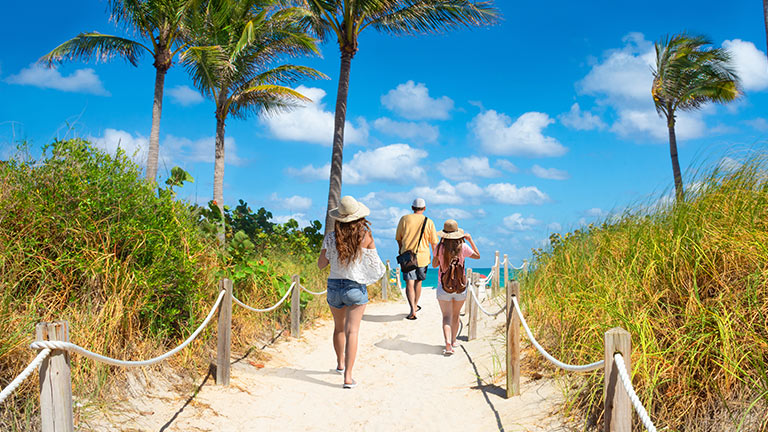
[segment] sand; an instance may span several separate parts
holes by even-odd
[[[423,308],[415,321],[405,320],[407,306],[400,300],[368,304],[361,327],[359,351],[353,375],[360,385],[353,389],[342,389],[343,377],[335,372],[335,358],[331,342],[332,321],[321,320],[312,328],[303,330],[300,339],[282,338],[265,349],[270,358],[265,362],[243,359],[233,364],[230,387],[217,386],[211,379],[197,378],[198,390],[180,392],[161,380],[154,380],[151,385],[131,385],[133,396],[122,404],[84,412],[80,426],[81,430],[108,431],[341,431],[436,431],[440,430],[499,431],[568,431],[557,411],[562,402],[562,393],[548,378],[533,381],[523,375],[521,396],[505,399],[504,356],[503,338],[499,330],[504,314],[494,319],[481,314],[477,340],[466,342],[466,327],[460,335],[461,345],[452,357],[444,357],[438,304],[432,290],[426,289],[420,302]],[[485,302],[488,309],[497,310],[497,306]],[[250,313],[236,307],[236,314]]]

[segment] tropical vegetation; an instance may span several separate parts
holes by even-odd
[[[292,8],[281,8],[279,2],[272,0],[209,0],[198,5],[190,19],[192,45],[181,56],[195,86],[215,103],[216,131],[213,200],[223,212],[223,181],[225,162],[225,126],[227,117],[245,118],[250,114],[267,114],[271,112],[289,109],[308,99],[296,91],[281,84],[290,83],[309,78],[324,78],[323,74],[309,67],[287,64],[275,66],[281,56],[288,55],[319,54],[315,40],[301,30],[297,16],[297,11]]]
[[[352,2],[339,0],[299,0],[298,4],[303,7],[306,15],[302,21],[308,30],[322,40],[335,38],[338,44],[341,56],[340,72],[335,110],[329,192],[327,210],[338,206],[341,191],[344,136],[350,78],[351,62],[359,48],[359,36],[361,32],[370,27],[384,33],[395,35],[410,35],[435,33],[454,28],[486,25],[495,22],[498,18],[498,11],[491,1],[455,0],[361,0]],[[326,212],[325,230],[334,225]]]
[[[175,56],[187,47],[185,40],[185,22],[191,2],[190,0],[109,0],[109,7],[111,19],[124,25],[129,32],[135,32],[144,39],[145,43],[127,38],[95,32],[85,32],[63,43],[40,59],[49,65],[67,60],[90,60],[105,61],[116,56],[121,57],[135,66],[144,53],[148,53],[152,58],[156,69],[152,111],[152,121],[146,165],[146,178],[154,182],[157,176],[159,153],[159,137],[165,78]]]
[[[683,182],[678,159],[677,141],[675,132],[676,116],[677,111],[695,111],[710,102],[725,103],[735,100],[740,95],[739,80],[733,69],[730,53],[725,48],[707,48],[712,42],[704,36],[694,36],[683,33],[661,39],[655,43],[656,60],[651,93],[658,114],[666,119],[669,136],[669,145],[676,195],[677,199],[682,199],[684,192]]]
[[[616,326],[629,330],[632,337],[632,371],[634,387],[659,430],[690,431],[768,431],[768,309],[768,182],[768,153],[756,152],[740,157],[733,155],[691,177],[699,187],[689,190],[681,201],[674,198],[672,191],[661,198],[608,217],[605,222],[563,235],[552,234],[548,248],[536,251],[531,271],[521,279],[522,297],[527,316],[545,342],[544,346],[558,358],[573,364],[589,363],[603,358],[603,333]],[[601,429],[603,377],[599,371],[586,374],[564,374],[568,413],[583,422],[585,430]],[[530,367],[547,368],[539,355],[528,355]],[[644,430],[636,416],[633,430]]]

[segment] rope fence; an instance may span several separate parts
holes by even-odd
[[[497,250],[493,267],[486,277],[467,268],[467,288],[471,294],[467,296],[468,326],[468,340],[476,339],[479,311],[494,318],[506,310],[506,338],[507,398],[520,394],[520,327],[524,330],[530,342],[544,358],[559,368],[574,372],[586,372],[604,368],[605,431],[631,431],[631,413],[633,407],[647,431],[656,432],[656,428],[633,388],[630,375],[631,340],[628,331],[618,328],[610,329],[604,336],[605,356],[603,360],[583,365],[573,365],[562,362],[547,352],[535,338],[520,308],[520,285],[509,278],[509,267],[524,272],[528,265],[527,260],[519,267],[512,267],[506,254],[501,261]],[[116,366],[128,367],[147,366],[164,361],[185,348],[203,332],[218,310],[216,369],[216,384],[228,386],[230,372],[231,322],[232,302],[250,311],[263,313],[275,310],[291,296],[291,335],[297,339],[300,335],[300,295],[302,291],[319,297],[328,291],[315,292],[300,284],[300,275],[293,275],[291,284],[279,301],[270,307],[262,309],[246,305],[232,294],[232,281],[224,278],[220,283],[220,290],[215,302],[201,324],[183,342],[166,353],[150,359],[137,361],[116,359],[92,352],[69,341],[68,322],[40,323],[36,326],[37,338],[29,347],[39,352],[29,365],[0,392],[0,403],[7,399],[36,369],[40,369],[40,394],[42,432],[74,432],[69,354],[73,352],[93,360]],[[483,306],[477,289],[490,287],[491,296],[486,294],[486,300],[494,299],[500,293],[501,265],[507,303],[496,312],[490,312]],[[407,300],[400,278],[400,267],[392,269],[388,260],[384,276],[381,280],[382,299],[387,300],[392,276],[402,298]],[[624,391],[617,391],[620,382]]]
[[[645,429],[651,432],[657,431],[646,409],[642,404],[632,385],[630,374],[631,336],[625,329],[617,328],[609,329],[604,336],[604,359],[591,363],[580,365],[568,364],[557,359],[545,350],[534,336],[523,314],[519,303],[520,293],[520,283],[509,278],[509,269],[526,272],[528,267],[528,262],[524,260],[520,267],[512,266],[506,254],[500,261],[498,251],[490,274],[484,279],[473,273],[472,269],[467,269],[467,288],[471,294],[467,298],[467,309],[469,313],[468,332],[468,339],[472,341],[476,336],[478,310],[494,318],[502,312],[507,311],[506,330],[506,340],[507,398],[520,395],[520,327],[524,330],[530,342],[543,357],[558,368],[573,372],[586,372],[604,369],[604,431],[609,432],[631,432],[633,407]],[[495,313],[491,313],[482,306],[477,289],[491,284],[491,292],[493,296],[499,293],[498,287],[501,274],[501,264],[504,268],[504,284],[507,300],[505,306]]]

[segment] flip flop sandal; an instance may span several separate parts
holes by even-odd
[[[417,312],[421,310],[423,308],[419,305],[417,305],[417,309],[416,310]]]
[[[351,383],[344,383],[343,385],[343,389],[352,389],[356,387],[357,386],[357,382],[353,380],[353,382]]]
[[[415,320],[418,318],[414,315],[409,315],[404,318],[406,319],[411,320]]]
[[[344,369],[336,368],[335,371],[336,372],[340,374],[343,374],[344,373]]]
[[[451,350],[451,351],[444,349],[443,351],[443,355],[447,357],[450,356],[452,356],[454,353],[455,352]]]

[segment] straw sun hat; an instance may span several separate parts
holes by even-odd
[[[458,227],[458,222],[452,219],[449,219],[444,222],[443,230],[439,231],[437,235],[445,239],[459,239],[464,237],[464,230],[459,228]]]
[[[342,223],[355,221],[364,217],[370,214],[370,211],[368,207],[361,203],[351,196],[344,196],[341,200],[339,206],[330,210],[329,213],[330,217]]]

